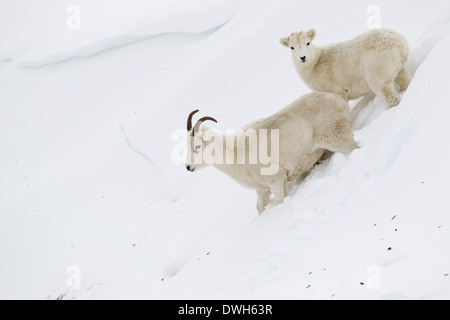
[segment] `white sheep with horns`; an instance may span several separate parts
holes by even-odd
[[[288,192],[287,187],[288,182],[294,181],[303,174],[309,172],[327,151],[349,154],[358,147],[349,124],[349,110],[348,103],[342,98],[330,93],[316,92],[301,97],[274,115],[254,122],[237,131],[226,135],[201,125],[207,120],[217,122],[214,118],[208,117],[201,118],[192,126],[192,118],[199,110],[190,113],[187,122],[187,144],[188,152],[186,162],[186,170],[193,172],[212,165],[231,177],[243,186],[257,191],[257,209],[260,214],[268,205],[272,192],[277,203],[282,203]],[[267,160],[262,157],[261,152],[264,148]],[[239,146],[244,147],[243,155]],[[260,154],[259,158],[254,156]],[[267,159],[270,159],[270,166]]]

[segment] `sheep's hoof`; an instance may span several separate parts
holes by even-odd
[[[401,101],[401,98],[395,98],[391,99],[391,100],[389,104],[389,108],[393,108],[399,105]]]

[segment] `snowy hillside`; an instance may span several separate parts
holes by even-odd
[[[450,299],[450,203],[446,183],[450,178],[446,163],[450,113],[448,91],[450,84],[450,7],[446,0],[416,1],[328,1],[264,0],[190,1],[103,1],[20,0],[0,3],[0,262],[0,298],[51,299],[327,299]],[[388,111],[378,97],[365,108],[355,123],[355,136],[361,147],[349,156],[338,154],[315,168],[303,183],[294,186],[285,202],[257,216],[255,191],[246,190],[213,167],[193,174],[186,171],[178,151],[189,112],[196,109],[219,120],[218,129],[236,128],[275,112],[309,90],[294,71],[288,51],[279,44],[278,39],[296,31],[317,28],[316,46],[353,38],[366,30],[375,3],[380,10],[381,25],[402,32],[410,41],[411,55],[408,67],[415,76],[399,107]]]

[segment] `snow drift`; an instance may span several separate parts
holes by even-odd
[[[75,5],[66,1],[54,1],[50,4],[43,4],[51,9],[26,20],[22,26],[6,36],[0,48],[0,60],[12,60],[23,66],[40,66],[60,62],[75,57],[89,56],[107,50],[154,37],[172,33],[201,33],[218,28],[230,20],[245,1],[214,1],[196,0],[187,2],[179,0],[152,1],[138,0],[129,1],[119,0],[111,1],[93,0],[78,0]],[[16,7],[16,3],[6,4],[6,10]]]

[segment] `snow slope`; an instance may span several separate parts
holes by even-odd
[[[450,83],[448,56],[450,52],[450,7],[443,1],[379,1],[382,25],[402,32],[410,41],[412,51],[409,68],[416,75],[400,106],[388,112],[378,98],[359,115],[355,134],[362,147],[348,157],[339,154],[314,169],[304,182],[293,187],[286,202],[257,216],[255,195],[212,168],[190,175],[181,164],[173,163],[173,150],[181,141],[172,140],[174,131],[184,128],[187,114],[195,108],[218,119],[220,129],[235,128],[276,111],[308,90],[291,66],[290,55],[277,40],[297,29],[317,28],[317,45],[347,39],[365,31],[370,1],[336,1],[251,0],[209,4],[198,0],[192,7],[174,9],[157,2],[130,8],[117,0],[110,6],[114,13],[124,11],[122,23],[107,31],[88,26],[75,42],[64,38],[63,31],[38,22],[42,37],[28,37],[30,25],[11,22],[0,36],[0,57],[13,61],[0,63],[0,195],[0,298],[97,299],[119,298],[250,299],[380,299],[399,298],[450,299],[449,205],[445,186],[450,171],[446,169],[446,141],[450,134],[446,121],[450,115],[446,93]],[[64,5],[48,1],[39,21],[51,21]],[[110,23],[102,14],[100,1],[91,7],[98,26]],[[80,290],[68,286],[74,275],[71,266],[80,271]],[[164,18],[148,25],[142,22],[152,15]],[[106,51],[128,43],[136,37],[144,41]],[[53,64],[74,57],[99,53],[103,53]],[[175,25],[172,18],[182,14],[183,18]],[[208,19],[197,19],[206,11]]]
[[[233,0],[218,0],[213,2],[204,0],[192,0],[188,2],[179,0],[154,0],[150,1],[142,0],[116,0],[112,1],[98,0],[78,0],[75,5],[72,1],[62,0],[46,1],[40,5],[48,9],[30,16],[23,17],[21,13],[15,11],[19,7],[35,10],[43,10],[34,3],[26,2],[20,4],[14,3],[4,4],[4,11],[6,18],[6,25],[10,25],[12,18],[19,16],[22,23],[11,32],[5,36],[0,54],[0,60],[12,60],[23,66],[40,66],[63,61],[75,57],[89,56],[113,48],[122,46],[154,37],[172,33],[200,33],[217,28],[229,21],[245,1]]]

